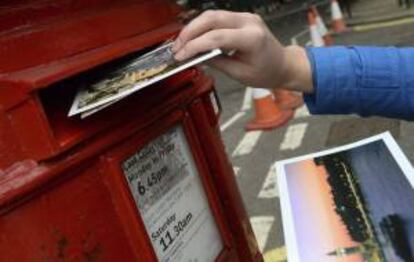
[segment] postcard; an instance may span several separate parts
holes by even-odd
[[[89,116],[134,93],[157,82],[167,78],[186,69],[222,54],[221,49],[216,49],[206,53],[201,54],[184,62],[179,62],[175,61],[171,49],[173,42],[169,41],[158,48],[115,69],[105,77],[87,86],[82,87],[78,90],[68,115],[69,117],[80,114],[82,118]]]
[[[384,133],[356,143],[326,151],[278,162],[274,166],[277,171],[285,239],[288,255],[288,261],[321,261],[325,262],[348,261],[384,261],[399,262],[414,261],[414,169],[390,134]]]

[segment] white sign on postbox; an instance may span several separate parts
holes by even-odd
[[[190,149],[181,126],[176,126],[154,140],[138,152],[123,162],[122,167],[131,192],[142,217],[147,232],[159,261],[188,261],[207,262],[214,261],[223,249],[223,243],[214,218],[211,211]]]

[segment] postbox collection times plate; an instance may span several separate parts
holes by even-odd
[[[212,213],[190,149],[181,126],[176,126],[161,135],[122,163],[122,168],[137,207],[140,213],[147,232],[159,261],[189,261],[208,262],[213,261],[218,257],[224,246],[214,218]]]

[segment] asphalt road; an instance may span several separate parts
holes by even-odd
[[[310,153],[356,141],[363,138],[386,131],[390,131],[409,158],[414,164],[414,123],[392,119],[376,118],[361,118],[357,116],[311,116],[307,114],[306,108],[302,108],[295,118],[285,126],[270,132],[245,133],[244,126],[253,116],[254,112],[250,109],[246,110],[241,113],[246,92],[246,88],[239,83],[212,69],[206,70],[215,77],[217,89],[223,108],[221,123],[224,128],[222,135],[228,153],[237,174],[237,180],[243,196],[244,202],[265,257],[273,261],[284,260],[285,254],[283,232],[277,186],[272,178],[276,175],[270,169],[275,161]],[[380,45],[392,45],[403,46],[414,45],[414,38],[413,23],[406,24],[397,22],[391,26],[385,27],[379,24],[378,28],[348,33],[335,37],[335,44]],[[276,34],[284,43],[288,43],[292,36],[306,28],[303,20],[293,18],[285,22],[272,24],[272,29],[277,30]]]

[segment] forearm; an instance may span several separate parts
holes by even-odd
[[[332,48],[312,48],[308,50],[312,71],[314,86],[314,94],[305,96],[310,112],[317,114],[342,114],[355,113],[365,116],[375,115],[414,120],[414,49],[380,48],[346,47],[334,47]]]

